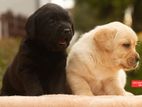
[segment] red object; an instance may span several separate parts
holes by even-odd
[[[132,80],[131,83],[131,87],[136,88],[142,88],[142,80]]]

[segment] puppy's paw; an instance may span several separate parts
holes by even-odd
[[[125,92],[125,96],[133,96],[135,95],[129,92]]]

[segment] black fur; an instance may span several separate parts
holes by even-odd
[[[73,26],[70,18],[66,10],[65,10],[59,6],[54,4],[46,4],[30,16],[28,20],[26,25],[26,29],[27,35],[21,44],[19,51],[14,59],[14,60],[7,70],[4,76],[2,85],[1,94],[2,95],[33,95],[54,94],[58,94],[67,93],[66,90],[66,76],[65,72],[66,58],[67,57],[66,53],[66,49],[74,33]]]

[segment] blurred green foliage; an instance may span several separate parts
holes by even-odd
[[[132,16],[133,22],[132,28],[137,32],[141,32],[142,30],[142,15],[141,11],[142,5],[142,0],[133,0],[133,6],[134,8]]]
[[[73,17],[74,16],[75,25],[76,29],[82,32],[85,32],[97,25],[104,24],[113,21],[117,20],[118,21],[123,21],[124,11],[129,4],[131,4],[132,0],[76,0],[76,4],[73,13],[74,13]]]
[[[130,6],[134,7],[133,8],[133,12],[132,16],[133,24],[132,26],[133,28],[136,32],[140,32],[141,29],[142,31],[142,13],[141,15],[142,0],[75,0],[75,8],[73,10],[73,18],[75,23],[75,27],[78,31],[83,32],[89,31],[91,29],[98,25],[99,25],[114,21],[119,21],[123,22],[125,10]]]
[[[128,74],[127,79],[126,90],[127,90],[137,95],[140,94],[142,94],[142,88],[135,88],[131,87],[131,81],[134,80],[142,80],[142,42],[138,42],[137,47],[136,46],[137,52],[138,52],[140,56],[140,60],[139,67],[136,69],[127,73]]]

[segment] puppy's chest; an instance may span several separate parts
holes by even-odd
[[[52,82],[55,81],[55,79],[60,80],[60,76],[62,79],[62,75],[65,75],[65,63],[66,65],[65,61],[66,63],[65,59],[56,60],[52,59],[45,59],[41,61],[40,61],[38,65],[36,66],[38,66],[37,69],[38,67],[37,72],[39,77],[41,81],[44,81],[44,83],[48,82],[48,84],[50,80]]]
[[[33,58],[37,61],[36,62],[40,64],[40,66],[54,65],[54,66],[59,64],[63,62],[65,62],[66,58],[66,55],[62,54],[58,54],[60,55],[56,54],[58,55],[54,54],[52,56],[52,52],[51,54],[41,55],[39,57],[39,54],[37,58]]]
[[[66,58],[66,57],[59,58],[55,57],[56,58],[52,57],[46,57],[48,58],[44,58],[37,60],[37,65],[36,63],[37,67],[37,71],[39,74],[39,75],[44,77],[45,75],[46,77],[50,75],[51,76],[57,74],[61,74],[59,73],[65,72]]]
[[[104,87],[103,80],[96,80],[89,83],[89,84],[92,91],[94,95],[103,95],[105,92]]]
[[[105,81],[111,80],[109,79],[112,79],[112,77],[104,77],[106,76],[102,77],[96,76],[98,77],[96,77],[93,79],[89,81],[89,84],[92,91],[94,95],[106,95],[107,94],[105,90],[105,89],[108,85],[109,84]]]

